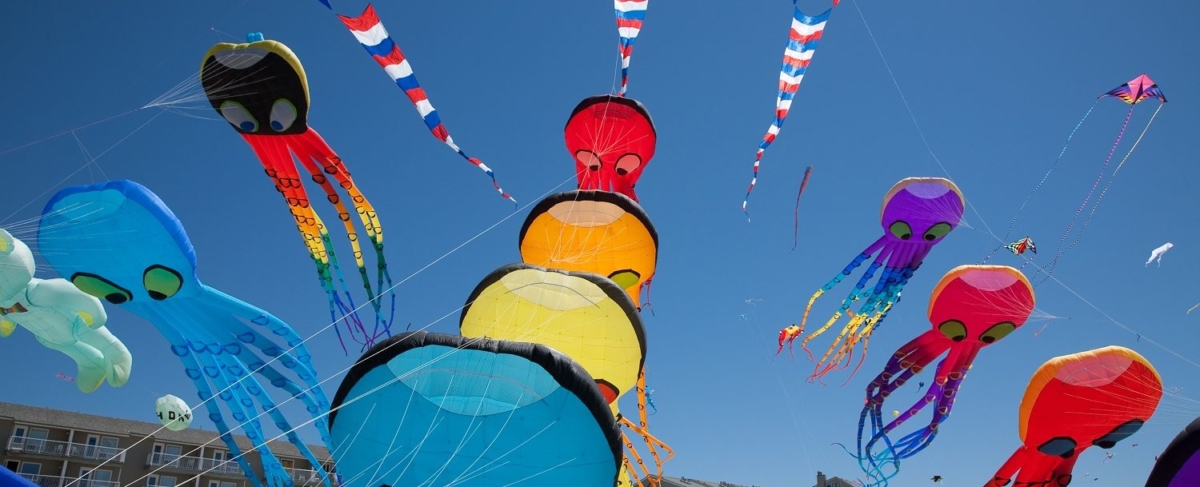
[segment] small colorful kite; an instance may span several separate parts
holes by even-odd
[[[798,325],[792,324],[780,330],[778,338],[778,348],[775,355],[779,355],[782,351],[786,342],[789,349],[789,352],[794,359],[794,354],[792,350],[792,345],[802,332],[802,330]]]
[[[1015,255],[1021,255],[1027,250],[1035,254],[1037,253],[1036,246],[1031,238],[1027,236],[1017,241],[1008,244],[1003,247],[1007,249]]]

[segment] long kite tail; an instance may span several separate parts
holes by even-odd
[[[1125,117],[1121,127],[1095,180],[1087,195],[1069,222],[1067,227],[1060,239],[1055,255],[1044,272],[1047,276],[1042,279],[1042,283],[1047,279],[1054,269],[1064,253],[1063,247],[1074,224],[1091,198],[1098,186],[1127,128],[1134,109],[1136,105],[1131,105]]]
[[[436,138],[442,141],[462,157],[486,173],[491,179],[494,187],[501,196],[515,203],[515,199],[501,188],[491,168],[478,159],[467,155],[454,142],[415,76],[410,64],[396,43],[392,40],[371,4],[368,4],[362,15],[356,17],[338,16],[355,37],[395,83],[403,90],[420,114],[427,127]]]
[[[748,200],[756,184],[763,154],[776,138],[789,112],[793,100],[813,56],[832,10],[832,8],[816,16],[803,15],[798,5],[794,9],[793,16],[778,83],[778,91],[775,116],[756,152],[752,178],[742,205],[742,210],[749,220],[747,209]]]
[[[621,83],[618,95],[622,97],[626,94],[628,80],[628,72],[630,64],[630,58],[634,43],[643,25],[649,0],[614,0],[614,4],[619,37],[619,53],[621,57]]]
[[[812,166],[808,166],[804,174],[797,194],[794,211],[794,243],[792,249],[788,252],[794,251],[798,244],[798,224],[800,200],[802,195],[804,192],[813,168]]]
[[[1007,242],[1015,223],[1033,196],[1044,184],[1054,169],[1063,157],[1074,136],[1079,129],[1099,102],[1097,98],[1078,122],[1068,136],[1058,155],[1048,170],[1030,193],[1026,196],[1010,221],[1004,235],[1001,239],[1002,242]],[[1001,246],[989,252],[981,262],[986,264],[997,250],[1005,247]]]
[[[1144,137],[1155,118],[1163,106],[1161,103],[1151,117],[1135,141],[1114,170],[1104,188],[1098,196],[1087,217],[1082,223],[1080,231],[1070,245],[1062,252],[1064,255],[1072,250],[1078,243],[1089,226],[1097,210],[1114,181],[1117,174],[1134,151]],[[1049,277],[1048,275],[1042,279],[1043,283]]]

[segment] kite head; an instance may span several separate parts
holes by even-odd
[[[980,347],[994,343],[1007,336],[1026,322],[1034,309],[1035,301],[1033,287],[1025,276],[1017,269],[1006,266],[982,265],[964,265],[952,269],[941,279],[932,292],[927,316],[935,329],[951,341],[973,343]]]
[[[186,297],[201,292],[201,285],[195,274],[196,261],[193,247],[181,223],[159,198],[145,187],[127,179],[91,185],[65,188],[50,199],[43,212],[40,229],[48,229],[53,234],[40,239],[43,251],[56,271],[86,293],[112,304],[141,307],[171,298]]]
[[[1153,415],[1162,396],[1161,379],[1152,365],[1133,350],[1117,346],[1103,348],[1051,359],[1036,371],[1021,403],[1020,434],[1027,448],[1047,456],[1070,459],[1092,445],[1107,449],[1136,432]]]
[[[215,45],[205,54],[200,73],[201,83],[212,107],[238,132],[245,135],[291,135],[305,133],[308,129],[307,119],[309,104],[309,94],[305,72],[297,56],[285,45],[277,41],[262,39],[261,33],[251,33],[246,36],[250,42],[241,44],[221,43]]]
[[[1128,82],[1100,96],[1100,98],[1109,97],[1116,97],[1128,104],[1132,105],[1153,97],[1158,99],[1163,103],[1167,102],[1165,96],[1153,80],[1144,73]]]
[[[609,95],[588,97],[575,107],[564,129],[566,147],[575,159],[579,189],[588,190],[616,191],[636,200],[633,190],[645,167],[654,155],[656,144],[656,130],[648,112],[642,104],[634,99]]]
[[[889,240],[923,242],[931,245],[939,242],[959,224],[965,208],[965,200],[957,186],[948,179],[932,177],[913,177],[902,180],[894,185],[884,197],[881,212],[881,224]]]
[[[6,230],[0,228],[0,302],[13,300],[17,295],[26,290],[36,271],[35,260],[31,251],[25,243],[15,238]]]

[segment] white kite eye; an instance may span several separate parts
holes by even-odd
[[[278,99],[273,105],[270,114],[270,124],[272,129],[277,132],[281,132],[290,129],[297,117],[297,110],[294,104],[290,101],[286,99]]]

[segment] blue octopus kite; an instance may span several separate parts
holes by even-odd
[[[264,412],[312,464],[320,464],[284,416],[255,374],[304,403],[327,447],[330,443],[325,417],[330,405],[311,363],[311,357],[300,336],[291,327],[269,313],[202,283],[195,274],[196,260],[194,249],[180,221],[154,193],[133,181],[121,180],[86,186],[67,187],[52,197],[43,210],[38,239],[42,253],[55,270],[83,291],[147,319],[170,342],[172,352],[180,358],[220,436],[253,486],[263,486],[230,434],[229,427],[214,395],[228,408],[261,457],[268,486],[293,486],[292,480],[268,448],[257,411],[259,404]],[[275,365],[289,369],[304,386],[283,374]],[[276,358],[279,364],[267,363],[268,358]]]

